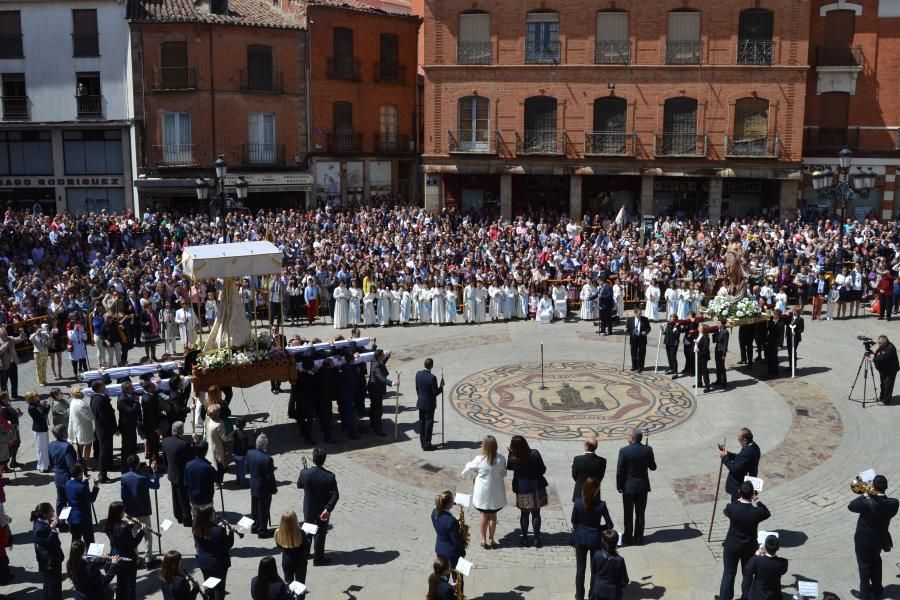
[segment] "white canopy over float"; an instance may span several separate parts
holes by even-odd
[[[282,272],[283,252],[269,241],[257,241],[255,242],[244,242],[190,246],[185,248],[182,255],[182,272],[193,280],[201,279],[235,277],[242,277],[252,275],[268,275]]]
[[[182,255],[182,272],[194,281],[205,279],[222,279],[224,284],[219,299],[216,319],[209,333],[209,337],[203,347],[204,354],[223,347],[242,347],[249,343],[251,338],[251,327],[246,315],[236,279],[247,276],[270,275],[280,273],[282,268],[283,252],[269,241],[257,241],[193,246],[185,248]]]

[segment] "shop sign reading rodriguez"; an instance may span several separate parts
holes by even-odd
[[[122,187],[123,185],[122,177],[49,177],[27,178],[29,177],[16,178],[0,177],[0,187],[7,188],[37,188],[57,186]]]

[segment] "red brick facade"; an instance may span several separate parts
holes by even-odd
[[[584,211],[614,210],[619,203],[647,215],[667,209],[717,214],[754,212],[751,196],[783,211],[794,209],[803,136],[802,125],[807,73],[809,1],[785,0],[767,2],[692,0],[670,4],[672,9],[699,10],[699,64],[666,64],[669,17],[658,2],[633,3],[610,0],[491,2],[464,0],[427,0],[425,10],[425,138],[426,204],[432,208],[460,204],[461,198],[452,192],[468,174],[494,174],[501,185],[499,209],[506,216],[525,208],[513,192],[555,195],[537,182],[537,177],[565,177],[571,180],[548,185],[565,190],[556,194],[576,217]],[[696,136],[707,135],[690,157],[665,156],[669,138],[663,138],[666,100],[679,97],[696,99]],[[763,127],[763,156],[726,154],[725,135],[734,139],[736,101],[753,98],[768,101]],[[461,152],[452,132],[459,129],[459,99],[475,96],[488,99],[491,148],[483,153]],[[622,132],[628,140],[627,148],[610,156],[591,151],[594,143],[594,102],[610,96],[623,99],[627,106]],[[762,6],[771,12],[771,39],[764,47],[771,55],[771,64],[738,64],[740,12]],[[458,65],[459,13],[482,11],[490,14],[490,64]],[[558,64],[526,64],[527,21],[535,11],[558,11]],[[595,64],[599,11],[627,10],[627,64]],[[530,143],[525,134],[526,98],[556,98],[555,138],[552,152],[527,152]],[[590,180],[599,176],[617,179],[616,188]],[[520,186],[515,180],[524,176],[537,184]],[[702,190],[685,204],[683,196]],[[728,179],[755,181],[743,186]],[[608,194],[600,203],[594,193]]]
[[[316,200],[336,202],[340,196],[354,200],[390,196],[409,202],[416,198],[417,125],[418,120],[416,79],[419,18],[412,15],[391,14],[363,8],[358,9],[313,3],[307,6],[311,52],[310,61],[311,150],[313,169],[316,174]],[[384,53],[387,35],[396,42],[396,60]],[[343,30],[344,53],[336,51],[336,29]],[[342,116],[341,123],[334,122],[339,112]]]
[[[806,96],[804,161],[808,172],[820,165],[829,165],[834,170],[837,164],[837,152],[845,146],[853,152],[852,167],[871,168],[877,176],[875,189],[865,197],[852,199],[848,204],[848,218],[866,215],[887,219],[897,214],[897,204],[894,199],[896,170],[900,162],[900,100],[897,75],[900,70],[900,2],[815,0],[810,5],[810,30],[809,63],[811,67]],[[837,208],[837,204],[813,191],[807,175],[803,192],[808,206]]]
[[[137,161],[139,170],[150,179],[168,179],[174,182],[170,189],[148,189],[141,194],[148,204],[179,196],[185,204],[197,199],[189,186],[176,186],[180,179],[185,183],[198,176],[212,177],[212,165],[218,155],[223,155],[232,174],[273,173],[297,174],[307,172],[304,163],[307,155],[305,45],[306,32],[299,28],[284,29],[199,23],[132,23],[132,43],[135,110],[138,127]],[[266,188],[252,184],[248,206],[302,205],[307,199],[300,186],[274,186],[272,195],[265,193]],[[248,68],[248,49],[253,45],[271,49],[272,76],[254,80],[253,67]],[[184,43],[187,67],[172,67],[163,62],[163,44]],[[185,117],[170,117],[170,129],[180,129],[177,133],[164,133],[164,116],[168,113],[189,114],[189,137]],[[266,134],[258,134],[260,118],[265,118],[269,126]],[[307,175],[306,188],[311,186],[311,176]],[[251,117],[252,113],[267,115],[263,117]]]

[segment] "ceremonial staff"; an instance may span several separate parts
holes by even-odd
[[[797,345],[795,342],[795,333],[796,325],[789,325],[791,332],[789,355],[791,361],[791,365],[792,379],[795,378],[796,355]]]
[[[665,327],[663,324],[660,329],[658,340],[654,370],[655,375],[658,371],[658,367],[661,343]]]
[[[161,545],[161,535],[157,532],[161,531],[160,524],[158,502],[158,486],[153,489],[154,495],[154,511],[156,516],[157,530],[156,534],[157,538],[158,553],[162,556]],[[158,449],[155,453],[154,464],[154,472],[158,462]],[[152,548],[152,540],[151,542],[151,550]],[[158,483],[158,476],[157,481]]]
[[[441,429],[442,445],[446,444],[444,429],[444,391],[442,385],[441,392]],[[441,381],[444,382],[444,371],[442,368],[441,373]]]
[[[398,371],[396,372],[397,378],[397,387],[395,395],[395,424],[394,441],[397,441],[398,437],[399,426],[398,424],[400,387],[400,372]]]
[[[625,370],[625,365],[627,349],[627,344],[628,340],[627,325],[626,327],[625,333],[623,341],[623,355],[621,371],[624,372]]]
[[[708,533],[708,542],[712,541],[711,540],[712,531],[715,518],[721,483],[721,479],[724,463],[720,457],[719,470],[717,480],[717,484],[713,508],[710,525]],[[721,451],[725,449],[725,443],[728,438],[723,438],[723,442],[719,447]]]

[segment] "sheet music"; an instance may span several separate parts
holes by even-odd
[[[255,521],[248,517],[244,516],[237,522],[237,526],[245,529],[250,530]]]
[[[160,525],[160,529],[165,532],[166,531],[173,525],[172,521],[168,519],[164,519]]]
[[[764,483],[762,479],[757,477],[752,477],[748,475],[744,477],[744,481],[748,481],[752,483],[754,490],[759,493],[763,491],[763,487]]]
[[[293,581],[288,587],[291,592],[299,596],[307,592],[309,588],[301,582],[297,581]]]
[[[86,553],[88,556],[99,557],[103,555],[104,547],[104,543],[91,543]]]
[[[221,581],[221,579],[214,577],[210,577],[205,579],[201,587],[203,587],[211,589],[217,586]]]
[[[818,598],[819,592],[818,582],[814,581],[798,581],[798,594],[802,597]]]
[[[464,507],[469,507],[471,504],[471,495],[461,493],[457,492],[454,499],[454,503]]]
[[[456,568],[461,574],[465,576],[469,576],[473,567],[474,567],[473,563],[461,557],[458,561]]]
[[[777,538],[779,536],[778,532],[772,531],[758,531],[757,541],[759,546],[762,547],[764,546],[766,538],[771,535],[773,535]]]
[[[308,523],[304,523],[300,526],[302,531],[311,535],[315,535],[318,531],[318,527],[316,524]]]
[[[59,520],[66,521],[69,516],[71,512],[71,507],[67,506],[60,511],[60,512],[58,516]]]
[[[874,479],[877,474],[874,469],[871,468],[866,470],[859,473],[859,477],[863,482],[867,483],[871,483]]]

